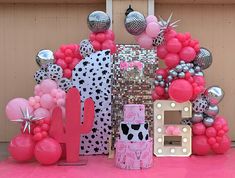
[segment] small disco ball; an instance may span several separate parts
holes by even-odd
[[[144,15],[137,11],[133,11],[131,12],[126,16],[124,24],[125,24],[125,27],[127,31],[131,34],[137,36],[135,35],[139,35],[145,31],[147,24],[146,20],[144,16]]]
[[[92,13],[88,15],[87,20],[88,27],[91,31],[96,33],[100,32],[104,32],[108,30],[110,26],[111,22],[110,18],[105,12],[101,11],[96,11],[92,12]]]

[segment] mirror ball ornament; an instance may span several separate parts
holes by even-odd
[[[209,104],[207,100],[207,97],[203,95],[201,95],[193,101],[192,104],[193,111],[197,112],[198,113],[202,113],[206,111],[208,107]]]
[[[55,60],[54,57],[53,53],[52,51],[47,49],[42,49],[44,50],[40,50],[37,54],[36,57],[36,61],[39,66],[44,69],[46,69],[49,65],[53,64]]]
[[[87,20],[88,27],[91,31],[96,33],[100,32],[104,32],[108,30],[110,26],[111,22],[110,18],[105,12],[101,11],[96,11],[92,12],[92,13],[88,15]]]
[[[191,119],[191,122],[194,123],[198,123],[202,121],[204,119],[203,114],[204,113],[193,113],[193,115]]]
[[[219,107],[216,105],[212,106],[214,105],[210,105],[206,111],[203,113],[211,117],[215,117],[219,112]]]
[[[206,97],[207,97],[210,104],[212,105],[216,105],[223,99],[224,95],[224,91],[222,90],[223,89],[217,86],[211,86],[213,87],[208,87],[210,88],[206,89],[205,93],[204,93]]]
[[[144,15],[137,11],[133,11],[131,12],[126,16],[124,24],[125,24],[125,27],[127,31],[131,34],[137,36],[135,35],[139,35],[145,31],[147,24],[146,20],[144,16]]]
[[[213,125],[214,121],[214,119],[210,117],[206,117],[205,119],[204,117],[203,124],[207,127],[209,127]]]
[[[201,67],[203,70],[209,68],[212,63],[212,56],[211,52],[208,49],[204,48],[200,48],[200,50],[197,55],[194,61],[194,63]]]

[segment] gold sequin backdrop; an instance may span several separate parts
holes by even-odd
[[[60,44],[77,42],[87,37],[88,31],[86,24],[86,18],[89,13],[95,10],[105,10],[106,7],[105,0],[7,0],[0,0],[0,79],[1,83],[0,92],[0,141],[9,141],[11,137],[19,131],[15,123],[11,123],[5,119],[4,109],[8,100],[15,97],[23,97],[27,98],[33,94],[33,88],[34,82],[32,77],[37,68],[34,58],[37,51],[42,48],[48,48],[55,50]],[[231,0],[155,0],[155,14],[160,15],[167,18],[171,12],[174,12],[173,20],[182,19],[177,30],[183,32],[190,31],[193,37],[198,38],[202,46],[206,47],[212,51],[214,59],[212,66],[205,72],[208,85],[216,84],[221,86],[225,91],[226,95],[220,106],[220,113],[226,116],[229,122],[230,128],[230,134],[235,141],[235,111],[234,107],[235,91],[235,79],[234,70],[235,64],[234,55],[235,47],[234,43],[235,39],[235,2]],[[133,8],[147,15],[147,0],[113,0],[113,28],[115,32],[118,43],[134,43],[133,38],[125,31],[123,23],[124,13],[129,4],[133,4]]]

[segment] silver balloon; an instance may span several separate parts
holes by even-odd
[[[193,113],[191,120],[192,123],[198,123],[202,121],[203,119],[203,113]]]
[[[200,48],[200,50],[197,55],[194,61],[194,63],[198,65],[203,69],[207,69],[212,63],[212,55],[210,51],[208,49],[204,48]]]
[[[178,75],[179,78],[184,78],[185,77],[185,73],[184,72],[180,72]]]
[[[206,111],[204,113],[209,116],[211,117],[215,117],[219,112],[219,107],[216,105],[210,105]]]
[[[210,117],[206,117],[205,119],[204,117],[203,124],[207,127],[209,127],[213,125],[214,121],[214,119]]]
[[[200,72],[196,72],[195,75],[196,76],[204,76],[204,74],[201,70]]]
[[[198,113],[202,113],[206,111],[209,105],[208,101],[207,100],[206,96],[202,95],[198,96],[192,103],[192,107],[193,111],[197,112]]]
[[[131,12],[126,16],[124,24],[125,24],[125,27],[128,32],[133,35],[139,35],[143,32],[145,31],[147,24],[146,20],[144,16],[144,15],[137,11],[133,11]]]
[[[96,33],[100,32],[104,32],[109,29],[111,22],[110,18],[105,12],[101,11],[96,11],[92,12],[92,13],[88,15],[87,20],[88,27],[91,31]]]
[[[40,50],[37,54],[36,57],[36,61],[38,65],[42,68],[46,69],[49,65],[53,64],[55,60],[54,57],[53,53],[52,51],[47,49],[42,49],[44,50]]]
[[[224,91],[222,90],[223,89],[217,86],[211,86],[213,87],[208,87],[210,88],[206,89],[205,93],[204,93],[206,97],[207,97],[210,104],[212,105],[216,105],[223,99],[224,95]]]

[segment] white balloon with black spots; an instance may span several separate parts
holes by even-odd
[[[35,80],[37,84],[40,84],[42,80],[48,79],[48,76],[46,71],[42,69],[39,69],[39,70],[35,72],[34,77]]]
[[[57,83],[59,87],[60,88],[66,92],[71,88],[72,88],[73,85],[71,80],[70,80],[66,78],[61,78],[60,81],[59,79]]]
[[[92,53],[96,52],[95,51],[92,45],[89,40],[82,40],[80,43],[80,52],[81,54],[84,58],[90,56]]]
[[[193,111],[197,112],[198,113],[202,113],[206,111],[209,105],[209,103],[206,96],[202,95],[201,95],[193,101],[192,104]]]
[[[54,65],[50,65],[47,69],[47,72],[50,79],[57,81],[62,78],[63,74],[63,70],[59,65],[55,64],[52,64]]]

